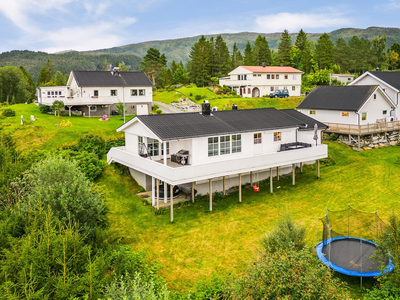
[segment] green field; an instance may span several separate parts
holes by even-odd
[[[163,266],[161,273],[167,280],[169,288],[186,292],[203,278],[210,278],[212,273],[227,274],[231,272],[240,272],[257,253],[259,237],[273,227],[278,218],[284,214],[289,214],[299,223],[307,227],[307,240],[310,245],[314,245],[320,239],[322,228],[320,223],[317,235],[316,218],[325,216],[326,208],[333,210],[341,210],[347,208],[348,204],[357,209],[369,212],[379,211],[380,217],[386,220],[391,212],[399,213],[400,170],[399,147],[390,147],[361,152],[352,151],[346,145],[328,142],[330,163],[321,167],[321,180],[316,179],[316,170],[314,165],[306,166],[303,173],[298,173],[296,177],[296,185],[292,186],[290,176],[282,176],[279,182],[274,179],[274,194],[269,194],[269,182],[259,184],[262,190],[257,193],[248,187],[243,189],[243,202],[239,204],[237,192],[225,197],[217,196],[213,199],[219,204],[214,206],[212,214],[208,212],[208,197],[201,198],[193,204],[181,205],[174,210],[174,223],[170,224],[168,211],[165,215],[155,215],[152,206],[144,205],[142,199],[135,194],[141,189],[131,177],[119,174],[113,166],[108,166],[97,182],[106,196],[111,224],[110,232],[114,239],[118,239],[136,249],[146,248],[152,258],[161,262]],[[0,119],[0,128],[13,133],[21,150],[30,151],[53,148],[66,143],[73,143],[83,134],[89,132],[100,134],[106,138],[121,135],[115,131],[123,122],[120,116],[112,117],[109,122],[101,122],[97,118],[67,117],[58,118],[52,115],[40,114],[37,106],[20,104],[11,106],[17,113],[16,117]],[[294,107],[299,99],[267,99],[267,106]],[[262,107],[260,103],[266,99],[241,99],[234,103],[257,107]],[[34,115],[37,121],[20,125],[21,113],[27,121],[30,115]],[[359,281],[350,282],[353,295],[358,296],[357,292]],[[64,128],[58,126],[62,120],[70,120],[72,127]],[[221,106],[227,99],[215,99]]]

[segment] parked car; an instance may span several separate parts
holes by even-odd
[[[284,89],[282,90],[277,90],[274,92],[269,94],[270,98],[287,98],[289,97],[289,93],[288,90]]]
[[[180,189],[176,184],[173,188],[173,198],[177,198],[178,197],[180,192]],[[163,199],[164,197],[164,185],[162,184],[160,184],[159,189],[159,195],[160,199]],[[171,185],[167,184],[167,198],[170,198],[170,186]],[[155,187],[155,193],[157,193],[157,187]]]

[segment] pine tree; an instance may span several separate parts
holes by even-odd
[[[249,41],[248,40],[246,46],[244,50],[243,65],[248,66],[254,66],[255,64],[254,60],[253,51],[252,47]]]
[[[349,47],[346,42],[343,38],[339,38],[336,42],[336,44],[334,48],[334,63],[340,66],[341,70],[348,71],[350,68],[350,61],[349,56],[350,58],[350,51]]]
[[[278,49],[279,61],[280,65],[289,66],[291,63],[290,57],[291,45],[292,45],[291,38],[287,30],[285,29],[281,36],[280,43],[279,41]]]
[[[311,73],[313,67],[312,54],[312,42],[310,41],[308,41],[305,46],[302,52],[301,57],[299,68],[301,70],[308,74],[309,73]]]
[[[218,35],[216,38],[213,51],[213,72],[210,77],[219,77],[226,76],[231,70],[231,66],[229,50],[226,44],[221,35]]]
[[[19,66],[20,69],[24,75],[26,80],[27,97],[27,101],[28,103],[33,101],[35,97],[36,90],[35,88],[35,84],[31,75],[25,70],[23,66]]]
[[[212,43],[206,39],[203,34],[199,39],[192,47],[191,51],[189,56],[191,60],[188,63],[188,69],[191,82],[195,82],[199,86],[204,86],[208,81],[211,77],[211,70],[212,48]]]
[[[307,46],[308,42],[307,34],[301,29],[298,34],[296,38],[295,44],[298,49],[302,52],[304,51],[304,50],[308,45]]]
[[[158,76],[159,76],[161,71],[166,65],[167,61],[164,52],[162,55],[159,50],[151,47],[152,48],[149,48],[140,65],[141,70],[145,72],[151,79],[154,85],[156,84],[156,80]]]
[[[381,69],[386,68],[387,68],[387,62],[388,60],[386,54],[386,46],[387,38],[385,34],[384,35],[380,37],[376,37],[372,38],[372,50],[371,48],[373,60],[372,64],[375,69],[377,67]]]
[[[173,76],[174,83],[179,84],[184,84],[187,82],[188,78],[187,74],[182,65],[180,64],[179,64]]]
[[[329,69],[333,64],[333,51],[334,45],[330,37],[327,33],[323,33],[319,38],[317,43],[314,57],[316,61],[318,64],[319,69]]]
[[[271,51],[269,47],[268,43],[265,37],[263,37],[260,35],[258,35],[255,41],[254,46],[253,52],[254,58],[254,64],[259,66],[263,64],[261,63],[266,63],[266,65],[271,65],[272,60],[271,57]]]
[[[39,74],[37,82],[37,86],[42,86],[52,81],[54,72],[54,67],[50,60],[47,60],[46,64],[43,66]]]
[[[241,53],[238,49],[236,43],[236,41],[233,46],[233,49],[231,59],[231,69],[235,69],[236,68],[242,64],[243,58]]]
[[[56,86],[62,86],[66,85],[65,78],[63,74],[59,71],[57,71],[54,78],[54,83],[55,81]]]

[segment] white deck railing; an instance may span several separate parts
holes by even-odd
[[[176,168],[127,152],[124,147],[115,147],[110,150],[107,155],[107,159],[108,163],[116,162],[136,170],[174,185],[224,176],[263,170],[280,166],[286,166],[296,163],[312,161],[328,157],[328,150],[327,145],[319,145],[312,147],[253,156],[245,158],[239,158],[228,160],[194,165],[180,166]]]

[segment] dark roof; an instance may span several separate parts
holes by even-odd
[[[297,119],[303,123],[307,125],[307,127],[305,128],[300,128],[299,130],[303,131],[310,130],[314,130],[314,127],[316,123],[318,125],[318,129],[326,129],[329,127],[328,126],[300,112],[293,109],[283,109],[281,111],[291,116],[292,117]]]
[[[302,102],[298,105],[297,109],[309,109],[332,110],[358,111],[376,89],[378,85],[368,86],[318,86],[311,91],[309,95],[304,98]]]
[[[79,87],[149,87],[154,86],[150,80],[144,72],[119,72],[120,76],[114,76],[111,72],[105,71],[73,71],[74,76],[77,82]]]
[[[259,131],[277,129],[301,127],[306,126],[303,122],[285,113],[274,108],[263,108],[261,109],[235,110],[223,111],[215,111],[211,112],[211,116],[205,116],[200,113],[183,113],[155,115],[143,115],[135,117],[143,123],[162,140],[173,140],[209,136]]]
[[[369,73],[377,77],[388,84],[399,90],[400,90],[400,72],[396,71],[369,71]]]

